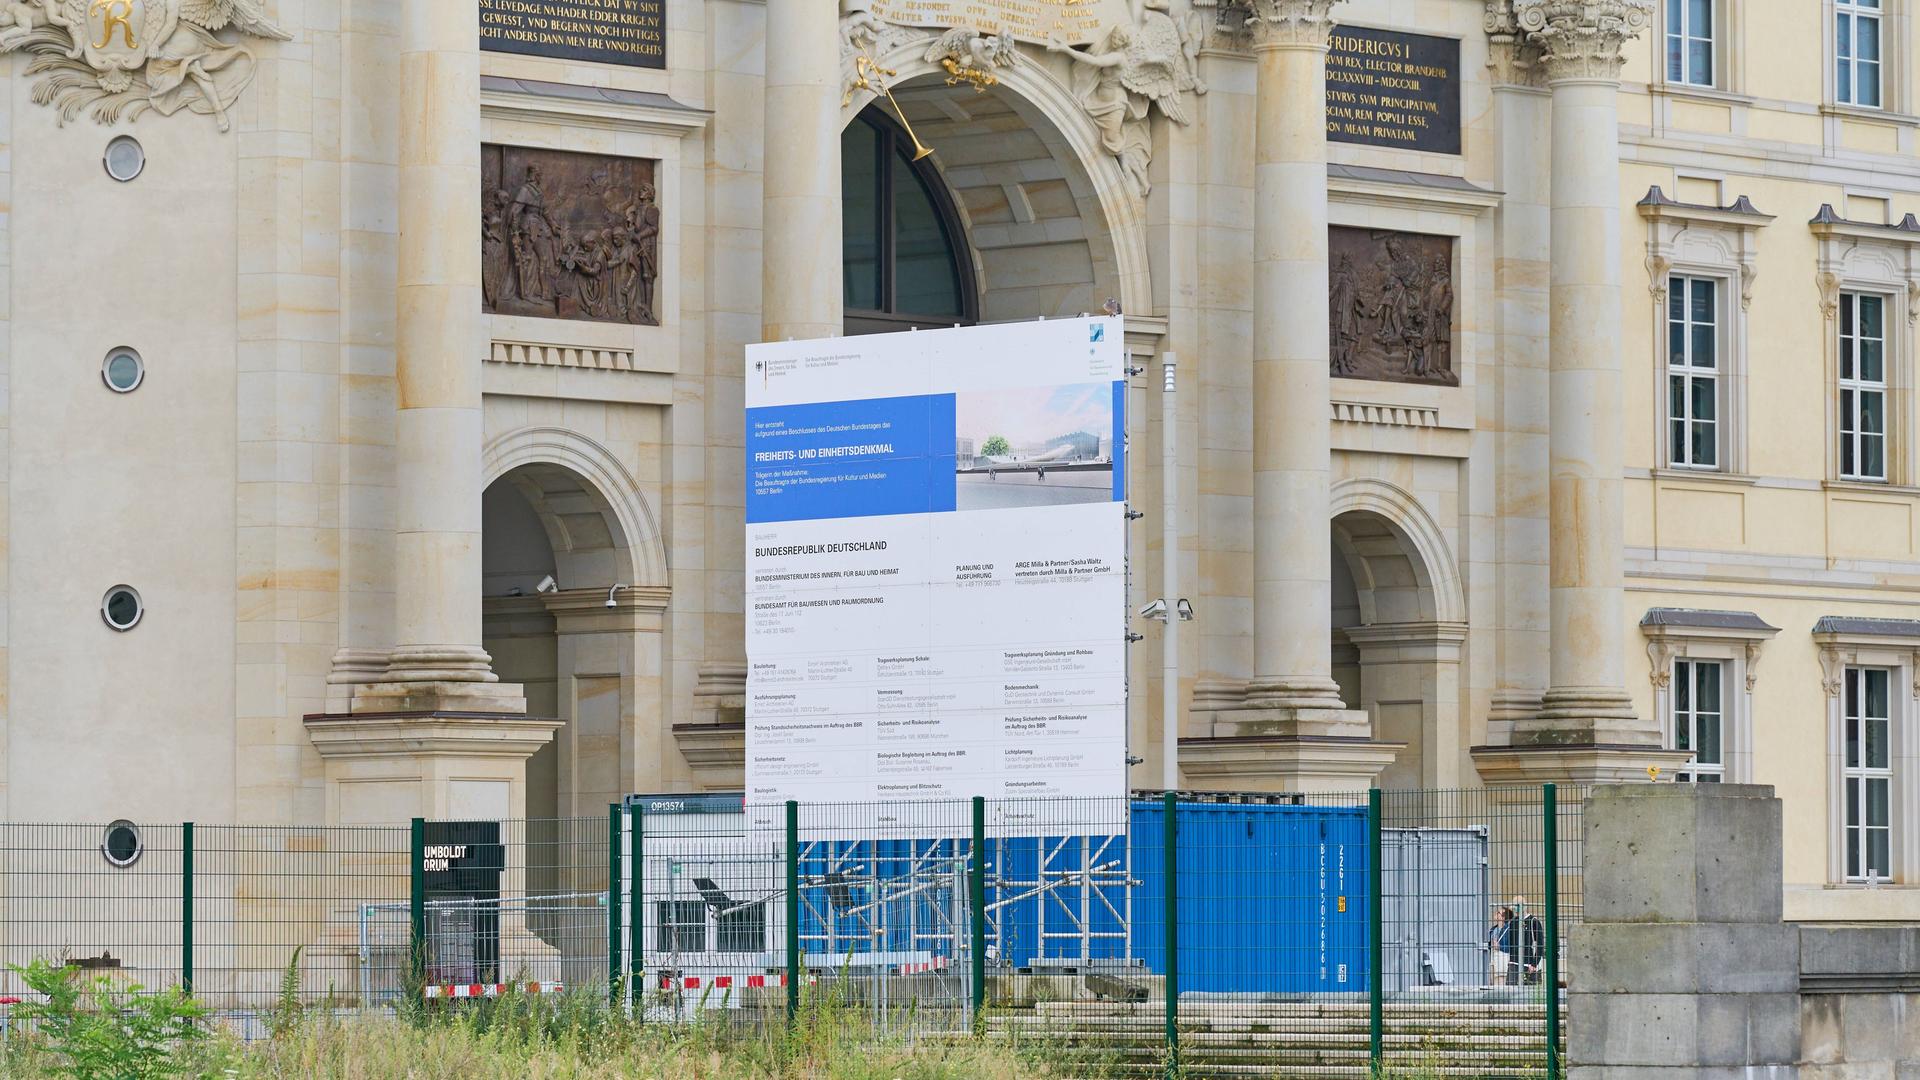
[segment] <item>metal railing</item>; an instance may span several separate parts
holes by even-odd
[[[225,1015],[259,1015],[290,989],[306,1003],[366,1009],[406,1000],[565,990],[592,994],[653,1023],[724,1014],[740,1023],[776,1027],[801,1015],[859,1015],[882,1027],[1046,1038],[1106,1064],[1182,1070],[1182,1075],[1364,1076],[1385,1069],[1471,1063],[1478,1076],[1559,1076],[1566,928],[1579,919],[1581,789],[1545,787],[1303,794],[1140,793],[1128,799],[754,806],[711,796],[610,806],[606,817],[341,828],[147,825],[138,859],[120,866],[106,860],[100,826],[0,824],[0,959],[56,958],[127,984],[182,985]],[[0,998],[26,992],[12,970],[0,974]]]

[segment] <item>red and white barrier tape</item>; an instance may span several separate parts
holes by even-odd
[[[783,987],[789,984],[786,974],[767,975],[752,974],[743,976],[729,975],[690,975],[677,978],[663,976],[657,981],[660,990],[684,990]],[[911,975],[944,970],[952,964],[950,958],[941,958],[930,961],[891,966],[891,973],[897,975]],[[810,985],[817,984],[817,976],[809,975],[806,982]]]
[[[925,973],[943,970],[949,966],[950,960],[946,958],[939,958],[931,961],[896,965],[894,973],[900,975],[907,975]]]
[[[764,988],[772,986],[786,987],[788,980],[785,974],[775,975],[754,974],[741,976],[726,975],[710,976],[684,976],[678,979],[662,976],[659,981],[659,989],[666,990],[729,989],[738,986],[749,988]],[[815,981],[809,977],[809,985]]]
[[[534,994],[558,993],[564,990],[563,984],[558,982],[529,982],[522,984],[501,983],[482,984],[427,985],[423,991],[425,998],[446,998],[457,999],[480,998],[494,998],[511,991]]]

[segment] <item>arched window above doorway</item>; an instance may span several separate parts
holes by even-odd
[[[914,162],[912,141],[901,127],[876,106],[866,109],[844,129],[842,137],[845,333],[858,334],[977,322],[978,315],[972,266],[964,241],[960,219],[939,171],[925,161]]]

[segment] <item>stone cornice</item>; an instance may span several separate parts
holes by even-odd
[[[679,750],[700,781],[711,789],[731,787],[743,783],[745,759],[745,726],[743,722],[709,724],[673,724],[672,733]]]
[[[1655,689],[1663,690],[1669,687],[1674,660],[1681,656],[1689,643],[1714,643],[1739,649],[1745,661],[1745,688],[1750,694],[1756,685],[1760,656],[1765,643],[1778,633],[1778,628],[1767,624],[1753,613],[1714,610],[1653,608],[1647,612],[1640,624],[1646,643],[1650,682]]]
[[[1649,273],[1649,287],[1657,305],[1666,305],[1669,275],[1676,260],[1676,250],[1685,236],[1703,233],[1721,233],[1726,256],[1740,266],[1739,287],[1742,311],[1749,310],[1758,269],[1756,230],[1772,222],[1775,217],[1759,212],[1745,195],[1738,196],[1732,204],[1723,207],[1684,203],[1668,198],[1658,185],[1653,185],[1635,207],[1648,224],[1646,265]]]
[[[525,758],[550,741],[563,722],[508,714],[468,712],[396,712],[365,714],[312,714],[303,718],[313,746],[322,757],[411,756],[496,756]]]
[[[1649,220],[1671,220],[1688,225],[1725,226],[1743,229],[1751,229],[1765,226],[1774,220],[1774,216],[1759,212],[1745,195],[1738,196],[1732,204],[1723,207],[1679,202],[1668,197],[1658,185],[1653,185],[1635,206],[1641,216]]]
[[[1252,32],[1254,50],[1281,48],[1327,48],[1336,23],[1332,15],[1333,7],[1340,0],[1250,0],[1251,15],[1246,20]]]
[[[1905,291],[1907,325],[1920,324],[1920,220],[1908,213],[1897,225],[1841,219],[1830,204],[1823,204],[1808,225],[1818,244],[1816,282],[1823,316],[1830,321],[1836,317],[1840,291],[1850,281],[1861,280],[1890,285]]]
[[[534,80],[484,76],[481,81],[482,114],[491,118],[682,137],[709,126],[713,112],[688,106],[663,94],[580,86]]]
[[[1515,26],[1526,33],[1529,41],[1539,46],[1549,82],[1593,80],[1617,81],[1624,59],[1621,52],[1626,41],[1634,39],[1649,22],[1654,8],[1652,0],[1511,0]]]

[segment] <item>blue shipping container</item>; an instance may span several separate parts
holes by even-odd
[[[1363,807],[1182,803],[1177,812],[1179,986],[1182,992],[1285,993],[1363,992],[1366,987],[1366,892],[1367,820]],[[1164,807],[1160,802],[1135,802],[1131,813],[1133,877],[1141,883],[1134,893],[1131,933],[1134,954],[1156,975],[1166,972]]]
[[[1254,994],[1363,993],[1367,986],[1367,821],[1364,807],[1183,802],[1178,812],[1180,990]],[[997,961],[1018,970],[1078,966],[1077,961],[1135,961],[1154,974],[1165,974],[1165,811],[1160,801],[1132,802],[1128,836],[1005,838],[989,842],[989,902],[997,931]],[[798,869],[803,883],[800,931],[806,953],[838,957],[876,952],[952,957],[957,920],[963,920],[966,840],[944,839],[823,840],[803,843]],[[661,796],[638,801],[667,822],[690,813],[739,814],[738,802],[693,805],[699,797]],[[746,890],[774,888],[778,867],[750,871]],[[716,827],[701,824],[688,841],[690,853]],[[650,838],[674,832],[664,821],[648,827]]]

